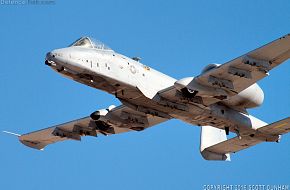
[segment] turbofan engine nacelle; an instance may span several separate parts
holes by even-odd
[[[204,68],[201,73],[202,73],[202,74],[214,69],[219,67],[221,64],[213,63],[211,64],[210,64],[205,67]]]
[[[247,108],[252,108],[260,106],[263,103],[264,99],[264,93],[263,91],[257,83],[254,84],[242,91],[241,92],[225,101],[224,101],[227,105],[240,107]]]
[[[219,89],[206,86],[202,85],[195,80],[194,77],[186,77],[175,82],[174,85],[176,89],[182,92],[185,96],[192,97],[196,95],[198,92],[199,96],[227,96],[227,94],[223,89]],[[220,64],[208,64],[202,71],[202,73],[204,73],[216,68],[220,66]]]
[[[174,85],[176,89],[183,93],[185,97],[186,96],[189,97],[193,97],[197,94],[198,96],[205,97],[228,97],[230,98],[222,102],[230,106],[242,108],[253,108],[259,106],[263,103],[264,98],[264,94],[262,89],[256,83],[250,86],[236,95],[232,96],[229,95],[228,92],[223,89],[219,88],[213,88],[202,85],[194,80],[194,77],[187,77],[176,81]],[[202,74],[214,69],[218,68],[221,64],[209,64],[202,70]]]
[[[246,108],[251,108],[259,106],[263,103],[264,99],[264,95],[263,91],[259,86],[259,85],[255,83],[241,92],[225,101],[228,105],[241,107]],[[209,64],[202,70],[202,74],[214,69],[218,68],[221,65],[219,64]]]

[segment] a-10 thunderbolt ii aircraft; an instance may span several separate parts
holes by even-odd
[[[281,135],[290,131],[290,117],[274,123],[268,124],[248,114],[247,109],[257,107],[263,103],[264,95],[262,90],[256,82],[269,75],[269,71],[279,65],[290,57],[290,33],[268,44],[239,57],[224,64],[211,64],[205,67],[199,76],[185,78],[177,80],[140,63],[140,59],[136,57],[131,59],[114,51],[102,43],[89,37],[82,37],[68,47],[47,52],[45,63],[59,74],[91,87],[105,91],[113,95],[121,101],[122,105],[116,107],[112,105],[107,108],[96,111],[86,117],[48,128],[22,135],[18,135],[19,140],[25,145],[37,149],[42,149],[49,144],[70,139],[81,140],[81,136],[109,135],[132,131],[140,131],[171,119],[175,118],[201,127],[200,151],[205,160],[230,160],[230,154],[250,147],[262,142],[280,142]],[[235,133],[236,137],[227,140],[227,135],[231,132]]]

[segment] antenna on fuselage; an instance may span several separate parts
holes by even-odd
[[[141,58],[139,57],[133,57],[132,59],[138,62],[140,62]]]

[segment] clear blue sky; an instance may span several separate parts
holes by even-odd
[[[141,56],[143,63],[172,76],[178,78],[197,75],[208,63],[223,63],[290,32],[290,2],[286,0],[276,1],[272,0],[202,1],[163,1],[153,0],[139,1],[131,0],[113,1],[109,0],[93,1],[66,1],[56,0],[55,5],[43,6],[35,5],[0,5],[1,28],[0,33],[1,67],[0,76],[1,98],[0,115],[0,130],[8,130],[20,133],[24,133],[64,122],[87,115],[100,108],[104,108],[112,104],[121,104],[113,96],[62,77],[43,64],[46,52],[56,48],[65,47],[82,35],[91,35],[107,44],[116,51],[128,56]],[[44,190],[55,189],[124,189],[128,190],[143,189],[202,189],[203,184],[290,184],[290,135],[284,135],[281,143],[265,143],[233,155],[232,162],[209,162],[202,159],[199,152],[199,128],[176,120],[172,120],[142,132],[95,138],[91,137],[83,138],[82,142],[70,141],[51,145],[44,151],[38,151],[24,147],[16,138],[0,133],[0,189],[40,189]],[[270,123],[290,116],[290,60],[271,72],[269,77],[259,82],[265,93],[265,100],[262,106],[249,112],[255,116]]]

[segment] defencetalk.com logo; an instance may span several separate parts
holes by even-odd
[[[0,0],[0,5],[54,5],[56,3],[55,0]]]

